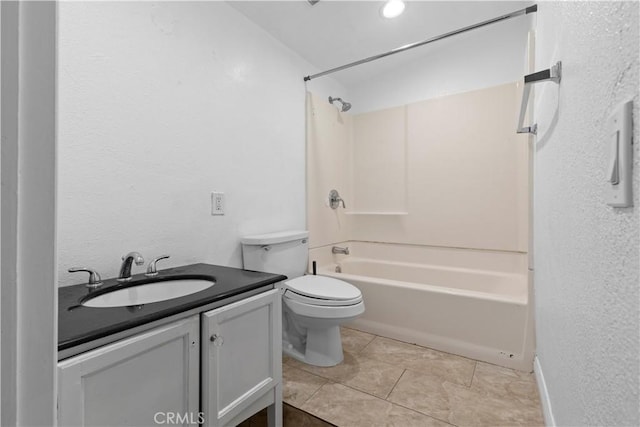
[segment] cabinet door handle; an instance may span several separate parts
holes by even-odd
[[[224,342],[224,341],[223,337],[216,334],[215,334],[210,337],[210,340],[214,345],[218,346],[222,346]]]

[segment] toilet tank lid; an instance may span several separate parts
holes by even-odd
[[[267,245],[288,242],[308,238],[308,231],[302,230],[297,230],[293,231],[286,231],[256,235],[246,236],[240,239],[242,244],[249,245]]]

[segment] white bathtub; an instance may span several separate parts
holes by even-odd
[[[526,265],[526,254],[466,250],[462,249],[432,248],[358,242],[343,242],[339,246],[349,246],[350,255],[332,255],[330,246],[310,250],[310,261],[317,261],[317,273],[346,280],[359,288],[363,294],[366,312],[350,326],[364,331],[512,368],[531,371],[533,359],[533,326],[529,304],[529,283]],[[342,272],[336,272],[338,266]]]

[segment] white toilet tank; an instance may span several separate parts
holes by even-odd
[[[286,275],[290,279],[304,275],[308,262],[308,231],[286,231],[282,232],[241,237],[244,269],[253,270]]]

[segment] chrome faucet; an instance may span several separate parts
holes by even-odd
[[[161,260],[170,258],[170,255],[163,255],[161,256],[153,259],[149,264],[147,268],[147,273],[146,271],[145,276],[149,277],[153,277],[158,275],[157,266],[156,267],[157,262]]]
[[[335,254],[340,254],[349,255],[349,248],[347,247],[342,248],[342,247],[333,246],[332,249],[332,253]]]
[[[117,280],[121,282],[131,280],[131,270],[132,264],[135,260],[136,265],[140,265],[144,264],[144,259],[140,253],[136,252],[131,252],[126,255],[122,257],[123,262],[122,262],[118,279]]]

